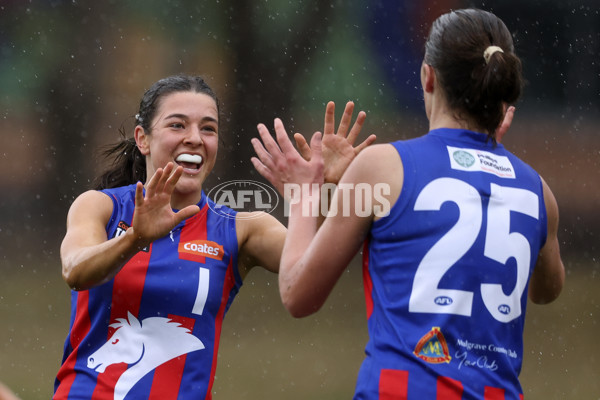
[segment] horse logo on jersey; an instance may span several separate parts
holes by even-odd
[[[445,363],[449,363],[451,359],[446,341],[439,327],[432,327],[432,329],[420,339],[415,348],[413,354],[419,358],[429,363],[437,364],[445,362]]]
[[[108,341],[88,358],[87,367],[102,374],[109,365],[120,363],[126,363],[131,366],[119,377],[114,389],[114,400],[122,400],[133,386],[149,372],[165,362],[182,355],[205,348],[201,340],[191,334],[190,330],[167,318],[151,317],[140,321],[128,311],[128,319],[120,318],[109,327],[117,329]]]

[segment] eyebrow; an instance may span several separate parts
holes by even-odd
[[[164,118],[165,120],[173,118],[176,118],[188,120],[190,118],[186,115],[184,114],[174,113],[176,114],[171,114],[167,116]],[[208,116],[202,118],[202,122],[213,122],[218,123],[218,120],[212,117]]]

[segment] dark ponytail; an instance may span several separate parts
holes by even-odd
[[[104,173],[97,178],[95,184],[95,189],[99,190],[129,185],[138,182],[145,182],[146,178],[146,171],[145,158],[141,153],[136,143],[134,138],[127,138],[123,128],[119,131],[122,137],[121,141],[103,148],[101,155],[105,160],[112,160],[112,164],[106,169]]]
[[[495,131],[502,121],[504,116],[503,104],[514,104],[521,95],[523,84],[521,61],[515,54],[512,36],[503,22],[493,14],[479,9],[466,9],[451,12],[441,16],[433,23],[426,45],[424,62],[434,67],[438,80],[450,107],[455,112],[457,117],[472,121],[495,142]],[[493,52],[486,60],[483,55],[490,46],[496,46],[502,50]]]
[[[128,138],[123,128],[119,130],[122,138],[119,142],[108,146],[102,151],[101,155],[110,162],[109,168],[96,179],[95,189],[99,190],[132,184],[146,181],[146,166],[144,157],[137,146],[134,138]],[[215,93],[201,77],[184,75],[175,75],[160,80],[153,84],[151,88],[146,91],[141,100],[138,113],[135,117],[135,123],[143,128],[147,135],[152,133],[152,123],[162,98],[169,94],[177,92],[190,92],[203,93],[213,98],[219,112],[219,101]]]

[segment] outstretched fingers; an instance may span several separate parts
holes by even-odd
[[[144,202],[144,187],[142,183],[141,182],[137,182],[136,186],[135,199],[135,206],[137,207],[141,206]]]
[[[264,124],[260,124],[257,126],[262,142],[256,139],[252,139],[251,142],[261,162],[268,168],[275,168],[277,164],[283,162],[286,156],[292,156],[297,153],[288,135],[282,122],[279,118],[276,118],[274,122],[275,134],[275,140],[273,138]],[[302,151],[306,153],[306,147]]]
[[[163,168],[158,168],[153,176],[151,177],[146,186],[146,198],[153,197],[165,192],[171,194],[175,185],[181,176],[183,168],[179,166],[173,174],[174,168],[175,170],[174,163],[170,162]]]
[[[272,158],[264,147],[261,141],[255,138],[251,138],[251,143],[258,157],[251,157],[251,161],[253,165],[258,172],[262,176],[274,185],[274,177],[272,172],[271,172],[274,167],[274,163]]]
[[[355,154],[359,154],[363,149],[369,146],[375,142],[377,138],[375,134],[372,134],[368,137],[362,142],[357,146],[354,148]]]
[[[265,125],[261,123],[257,127],[262,144],[261,145],[264,149],[266,154],[268,154],[271,159],[275,158],[281,155],[281,150],[275,140],[271,135],[268,129]]]
[[[161,190],[171,195],[175,187],[175,186],[181,177],[183,173],[183,166],[177,166],[176,169],[172,162],[169,162],[165,168],[163,177]]]
[[[306,161],[311,161],[315,160],[318,162],[322,162],[322,136],[321,132],[315,132],[311,138],[310,144],[310,148],[311,154],[312,155],[311,159]]]
[[[364,111],[360,111],[358,114],[355,122],[347,137],[347,141],[351,144],[353,145],[360,133],[365,122],[366,118],[366,114]]]
[[[306,138],[300,133],[294,133],[294,140],[296,143],[296,148],[298,149],[298,153],[307,161],[310,161],[311,154],[310,147],[306,141]]]
[[[274,124],[277,142],[281,150],[284,155],[290,155],[296,153],[295,149],[289,138],[282,121],[278,118],[275,118]]]
[[[335,103],[331,100],[326,106],[324,130],[323,132],[323,136],[331,135],[335,134],[339,136],[347,139],[348,143],[353,145],[361,131],[366,119],[366,114],[363,110],[359,112],[354,123],[350,129],[352,118],[355,106],[354,102],[348,101],[345,106],[344,112],[336,132],[335,127]]]
[[[256,170],[280,192],[282,188],[279,169],[284,161],[285,157],[279,145],[273,138],[264,124],[259,124],[257,127],[261,140],[254,138],[251,139],[251,143],[256,153],[257,157],[251,157],[251,161]],[[277,127],[276,132],[277,140],[280,141],[281,133],[277,133]],[[289,140],[286,134],[286,139]]]
[[[261,163],[268,168],[273,168],[275,164],[274,160],[274,156],[277,157],[281,155],[281,151],[277,146],[274,141],[267,129],[263,124],[259,124],[257,128],[258,129],[261,140],[254,138],[251,139],[251,143]]]
[[[140,182],[139,181],[136,187],[136,192],[135,196],[136,206],[142,206],[147,201],[156,201],[153,199],[166,199],[165,201],[170,202],[170,197],[174,190],[176,185],[183,173],[183,167],[179,166],[175,167],[174,162],[170,162],[163,168],[158,168],[152,176],[150,177],[145,185]]]
[[[148,180],[145,185],[146,193],[146,197],[153,196],[156,191],[157,191],[157,187],[159,186],[159,182],[164,174],[164,172],[163,168],[158,168],[155,172]]]
[[[333,101],[329,101],[326,106],[325,116],[324,123],[324,128],[323,135],[329,135],[334,134],[335,128],[335,104]]]
[[[335,128],[335,103],[331,101],[327,103],[326,107],[323,136],[336,134],[342,137],[346,137],[348,133],[350,126],[354,109],[354,102],[351,101],[347,102],[336,133]],[[363,116],[358,131],[354,133],[356,122],[351,132],[356,137],[360,131],[360,128],[364,122],[365,116]]]
[[[256,157],[251,157],[251,161],[254,167],[261,176],[262,176],[270,183],[279,191],[280,183],[277,178],[273,173],[272,170],[263,163]]]
[[[190,218],[199,212],[200,210],[199,206],[195,205],[190,205],[178,211],[175,215],[175,222],[176,220],[175,226],[187,219]]]
[[[350,126],[354,109],[354,102],[350,101],[346,103],[346,105],[338,129],[337,134],[343,137],[346,137]],[[364,123],[364,118],[363,121]]]

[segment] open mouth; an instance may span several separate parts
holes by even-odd
[[[178,156],[175,161],[179,165],[183,167],[185,172],[191,172],[198,171],[202,164],[203,160],[202,156],[198,155],[184,153]]]

